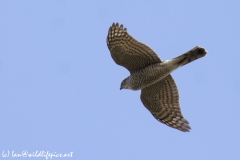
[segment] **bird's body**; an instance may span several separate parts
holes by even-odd
[[[171,72],[175,70],[179,67],[188,63],[191,62],[193,56],[195,56],[197,57],[199,49],[201,50],[203,49],[197,46],[198,47],[196,47],[184,54],[172,60],[168,60],[163,62],[150,65],[142,69],[138,70],[134,72],[128,77],[123,81],[126,81],[127,87],[124,88],[126,89],[137,90],[142,89],[155,83],[161,80],[171,73]],[[194,58],[195,61],[198,58]],[[200,54],[200,56],[204,56],[202,55]]]
[[[110,51],[112,57],[116,63],[126,68],[130,71],[131,75],[122,81],[120,89],[124,88],[125,89],[137,90],[141,89],[141,100],[144,105],[152,114],[156,119],[165,124],[169,126],[180,130],[185,132],[191,130],[188,122],[182,115],[179,102],[179,95],[177,87],[170,73],[180,67],[206,55],[206,50],[198,46],[187,52],[173,59],[162,62],[155,52],[150,48],[144,44],[135,40],[135,39],[128,34],[126,29],[122,25],[119,27],[118,23],[112,25],[109,30],[107,38],[107,44]]]
[[[146,67],[142,69],[132,73],[130,76],[123,80],[127,85],[124,87],[125,89],[138,90],[142,89],[155,83],[166,77],[171,71],[171,69],[172,68],[168,67],[168,63],[158,63]],[[124,86],[123,84],[122,86]]]

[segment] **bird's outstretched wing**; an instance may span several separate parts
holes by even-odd
[[[171,127],[179,130],[184,132],[188,132],[191,128],[190,129],[189,123],[183,116],[181,112],[181,110],[179,102],[179,95],[177,87],[171,75],[169,75],[157,83],[156,83],[141,90],[141,100],[144,105],[152,114],[157,120]]]
[[[122,66],[126,68],[132,73],[145,67],[149,65],[161,62],[160,58],[158,56],[151,48],[144,44],[136,40],[131,36],[127,33],[127,29],[117,23],[113,23],[111,27],[109,29],[107,39],[107,45],[111,53],[111,55],[114,60],[117,64]]]

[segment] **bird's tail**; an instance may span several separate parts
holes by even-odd
[[[199,46],[197,46],[195,47],[189,51],[173,59],[173,60],[175,63],[176,64],[177,62],[178,67],[185,65],[193,61],[203,57],[207,54],[207,51],[203,48]]]

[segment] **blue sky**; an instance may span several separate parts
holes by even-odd
[[[240,52],[239,48],[240,30],[240,18],[239,1],[192,1],[188,0],[178,1],[81,1],[47,0],[37,1],[8,1],[0,0],[0,103],[1,109],[0,124],[1,128],[0,145],[1,158],[3,152],[12,151],[19,153],[25,150],[29,152],[44,151],[63,153],[73,152],[73,159],[84,160],[108,159],[121,160],[132,160],[159,159],[210,160],[214,159],[223,160],[229,159],[234,160],[240,158],[240,124],[240,87],[239,64]],[[208,52],[207,56],[183,67],[172,73],[179,89],[181,106],[184,116],[190,123],[192,130],[186,133],[170,128],[154,119],[140,101],[140,91],[119,90],[121,81],[129,75],[128,71],[124,68],[115,64],[106,45],[106,38],[109,27],[114,22],[118,22],[126,27],[131,35],[138,40],[150,46],[164,60],[173,58],[199,45],[205,48]]]

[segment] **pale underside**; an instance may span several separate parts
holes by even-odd
[[[169,126],[184,132],[190,131],[190,127],[188,122],[183,116],[181,112],[179,101],[179,95],[177,87],[170,73],[168,76],[154,84],[142,89],[141,92],[141,100],[144,105],[152,114],[157,120]],[[158,56],[151,48],[144,44],[136,40],[128,34],[126,28],[117,24],[112,25],[109,30],[107,38],[107,44],[110,51],[112,57],[117,64],[122,66],[129,70],[131,74],[148,66],[153,64],[162,62]]]

